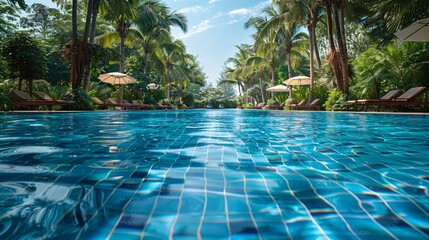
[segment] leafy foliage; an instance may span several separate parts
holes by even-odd
[[[47,66],[46,55],[39,42],[32,38],[28,33],[18,32],[9,35],[2,41],[1,52],[2,56],[7,65],[6,72],[10,78],[16,78],[28,80],[41,79],[45,77],[47,72]]]
[[[370,48],[353,61],[354,69],[356,74],[351,91],[352,95],[357,98],[374,98],[376,99],[393,89],[401,89],[405,90],[417,86],[429,86],[428,74],[427,70],[429,66],[429,52],[428,48],[429,44],[425,43],[407,43],[400,45],[395,45],[391,44],[379,49],[375,47]]]
[[[335,88],[329,91],[329,95],[327,100],[323,105],[327,111],[340,111],[345,110],[347,109],[346,102],[346,97],[345,93],[344,93],[339,90]]]

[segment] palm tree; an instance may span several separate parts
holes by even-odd
[[[229,69],[230,80],[232,80],[240,86],[242,86],[243,92],[245,94],[244,99],[246,105],[248,101],[247,96],[247,89],[253,86],[255,81],[255,76],[247,71],[248,67],[246,64],[247,59],[251,56],[252,52],[252,46],[243,44],[236,46],[238,50],[233,57],[228,58],[226,61],[227,64],[232,64],[230,71]]]
[[[318,18],[318,0],[302,0],[298,1],[292,0],[273,0],[273,2],[279,5],[281,12],[289,15],[288,18],[293,21],[300,22],[305,21],[309,33],[310,47],[309,51],[310,59],[310,76],[311,80],[310,89],[309,101],[312,101],[314,93],[315,69],[314,70],[315,44],[315,30]]]
[[[404,28],[414,22],[420,19],[429,17],[429,3],[425,0],[409,0],[405,1],[401,0],[385,0],[381,1],[364,1],[369,7],[374,14],[372,18],[373,19],[385,21],[388,32],[392,34],[391,36],[392,38],[394,33]]]
[[[342,78],[342,88],[339,89],[345,93],[349,92],[348,91],[349,79],[348,72],[349,74],[348,65],[348,55],[347,50],[346,37],[344,27],[344,14],[345,0],[333,0],[333,6],[334,22],[337,41],[339,51],[341,68]]]
[[[111,22],[115,24],[116,26],[115,32],[108,32],[96,38],[105,44],[102,45],[110,45],[115,41],[119,40],[119,66],[118,71],[123,72],[124,61],[125,39],[127,35],[132,20],[136,19],[138,16],[136,11],[139,1],[113,0],[106,0],[105,4],[101,5],[101,12],[106,20]]]
[[[163,75],[162,80],[166,88],[166,97],[170,99],[170,86],[173,82],[172,80],[180,74],[181,70],[180,64],[184,62],[185,54],[186,49],[184,43],[179,40],[174,40],[176,41],[162,43],[159,47],[155,49],[155,55],[153,59],[158,68],[163,70]]]
[[[158,13],[162,21],[159,22],[160,18],[154,19],[148,19],[147,14],[140,14],[139,18],[136,19],[129,30],[129,41],[130,45],[138,46],[142,49],[144,61],[143,73],[146,74],[149,66],[148,61],[150,55],[153,54],[154,50],[158,46],[160,42],[171,41],[170,30],[171,26],[179,27],[183,32],[187,32],[187,19],[183,14],[175,12],[171,13],[168,7],[164,4],[158,1],[146,1],[140,8],[144,10],[152,9],[152,11]],[[143,10],[138,12],[144,12]]]
[[[339,62],[339,55],[337,49],[336,49],[334,40],[333,35],[332,13],[332,1],[334,0],[323,0],[323,3],[325,7],[326,11],[326,20],[328,36],[330,50],[328,54],[329,64],[330,68],[333,70],[336,80],[337,86],[341,91],[343,88],[343,83],[341,69],[340,70],[341,65]]]
[[[271,80],[269,85],[272,86],[275,84],[275,69],[279,56],[277,52],[277,49],[275,41],[276,33],[275,28],[267,34],[262,35],[258,34],[265,25],[267,24],[268,20],[264,17],[251,17],[245,24],[246,29],[253,25],[257,30],[257,32],[253,37],[255,41],[256,56],[254,56],[253,60],[251,58],[250,61],[257,61],[261,64],[268,65],[271,73]],[[269,8],[265,10],[266,11],[271,10]]]
[[[88,44],[88,36],[90,33],[90,27],[93,26],[93,30],[95,33],[95,28],[96,14],[94,18],[94,7],[98,7],[97,3],[101,0],[88,0],[86,21],[83,35],[81,40],[79,39],[78,32],[78,0],[72,0],[72,39],[70,45],[66,51],[66,59],[70,59],[71,63],[70,81],[72,84],[72,89],[76,90],[80,87],[82,80],[84,76],[84,71],[89,72],[88,65],[90,66],[90,58],[91,60],[90,50]],[[52,0],[61,6],[65,7],[69,2],[66,0]],[[99,11],[96,8],[95,11]]]
[[[277,10],[274,6],[270,6],[263,10],[264,13],[270,17],[261,27],[257,33],[255,40],[257,45],[261,43],[264,39],[271,35],[275,36],[274,42],[278,48],[279,51],[284,53],[287,62],[288,70],[288,76],[290,79],[293,75],[292,57],[302,58],[302,56],[307,49],[305,46],[307,44],[308,35],[300,30],[298,24],[289,19],[289,15]],[[291,89],[289,95],[291,97]]]
[[[266,103],[265,89],[265,85],[263,79],[264,73],[269,67],[269,63],[266,58],[259,56],[255,55],[251,55],[246,61],[246,66],[245,71],[249,73],[249,74],[253,74],[258,77],[259,88],[261,93],[262,101]]]

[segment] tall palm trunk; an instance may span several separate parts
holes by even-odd
[[[242,95],[242,88],[241,90],[242,87],[240,81],[237,81],[237,86],[240,98]]]
[[[263,85],[263,76],[262,71],[258,71],[259,83],[259,84],[262,100],[265,104],[266,102],[265,91]]]
[[[339,58],[338,53],[335,46],[333,35],[332,26],[333,28],[332,17],[332,0],[324,0],[324,3],[326,10],[327,27],[329,43],[330,47],[330,62],[331,68],[334,73],[336,80],[337,86],[339,89],[343,89],[343,84],[341,68],[339,61]]]
[[[169,99],[170,97],[170,85],[169,74],[169,70],[170,68],[169,63],[167,63],[165,79],[167,87],[166,90],[166,98]]]
[[[343,89],[340,89],[341,91],[346,92],[348,91],[348,63],[347,48],[345,44],[345,33],[341,31],[345,27],[341,26],[341,22],[343,22],[340,18],[344,15],[339,12],[341,12],[340,8],[342,8],[338,2],[334,0],[333,8],[334,16],[334,20],[336,32],[337,41],[339,49],[340,57],[341,69],[342,71]]]
[[[72,38],[73,40],[78,38],[78,34],[77,17],[77,12],[78,2],[77,0],[73,0],[72,3]]]
[[[272,63],[270,65],[271,77],[271,81],[270,85],[273,86],[274,86],[275,82],[275,69],[276,65],[273,60]],[[274,92],[271,92],[271,97],[274,97]]]
[[[79,45],[78,36],[77,15],[77,7],[78,3],[77,0],[73,0],[72,3],[72,40],[71,45],[69,51],[70,51],[71,61],[70,81],[72,85],[72,89],[74,90],[78,89],[79,85],[79,68],[77,64],[79,63],[78,61]]]
[[[144,64],[143,67],[143,74],[146,74],[149,66],[149,62],[148,60],[149,56],[149,52],[148,51],[144,51],[143,54],[144,54],[143,57]]]
[[[311,78],[310,89],[309,100],[307,101],[311,102],[313,100],[314,96],[314,77],[315,79],[314,72],[314,53],[315,39],[314,34],[315,32],[313,28],[315,28],[314,21],[312,20],[311,13],[310,13],[308,17],[308,27],[310,42],[310,80]]]
[[[291,46],[288,46],[286,51],[286,55],[288,70],[288,78],[291,78],[293,75],[293,71],[291,59]],[[289,94],[288,99],[292,99],[292,86],[289,86]]]
[[[93,10],[91,23],[90,40],[90,45],[91,51],[94,51],[94,46],[96,31],[96,25],[98,13],[99,12],[100,0],[93,0]],[[85,85],[84,85],[86,90],[89,90],[90,82],[90,73],[92,66],[92,56],[88,59],[87,68],[87,76],[85,76]]]
[[[117,30],[120,36],[119,56],[119,70],[117,70],[121,73],[123,73],[124,61],[125,47],[126,29],[126,24],[127,24],[124,18],[124,16],[121,16],[121,19]]]
[[[320,73],[322,73],[321,67],[322,63],[321,65],[321,60],[319,52],[319,48],[318,47],[316,37],[317,39],[316,30],[316,22],[315,25],[313,29],[314,33],[313,31],[314,43],[314,53],[317,65],[317,68]]]
[[[88,53],[89,51],[87,43],[88,43],[88,36],[90,33],[91,23],[93,12],[93,10],[94,0],[89,0],[88,3],[87,7],[87,11],[86,22],[83,37],[83,42],[84,46],[83,50],[87,52]],[[89,58],[89,59],[85,59],[84,67],[83,84],[84,88],[87,89],[89,88],[89,73],[90,69],[88,65],[89,64],[90,55]],[[89,55],[90,54],[87,54],[85,55]]]

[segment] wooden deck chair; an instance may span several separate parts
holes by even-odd
[[[351,100],[346,102],[346,105],[351,106],[353,106],[355,111],[359,109],[357,108],[360,106],[363,108],[361,109],[365,108],[365,112],[368,108],[368,106],[371,106],[367,103],[378,101],[390,101],[394,99],[399,95],[400,91],[396,89],[388,92],[383,96],[379,99],[365,99]]]
[[[62,106],[69,106],[75,104],[75,102],[74,101],[58,100],[53,100],[50,96],[43,92],[35,91],[34,94],[37,99],[42,100],[50,101],[55,102],[59,105]]]
[[[29,107],[34,106],[46,106],[50,111],[53,105],[58,105],[55,101],[39,100],[35,100],[27,93],[23,91],[13,89],[12,91],[11,89],[10,95],[13,100],[13,108]]]

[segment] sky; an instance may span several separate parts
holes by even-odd
[[[196,56],[207,77],[207,81],[215,83],[219,77],[225,62],[228,58],[233,56],[236,51],[236,45],[244,43],[252,43],[251,34],[256,30],[252,29],[244,29],[244,23],[252,16],[258,16],[263,8],[271,4],[271,0],[163,0],[173,11],[184,13],[188,20],[188,30],[185,34],[177,29],[173,29],[172,33],[175,38],[180,39],[184,42],[187,48],[187,52]],[[56,7],[50,0],[26,0],[26,4],[40,3],[50,7]]]

